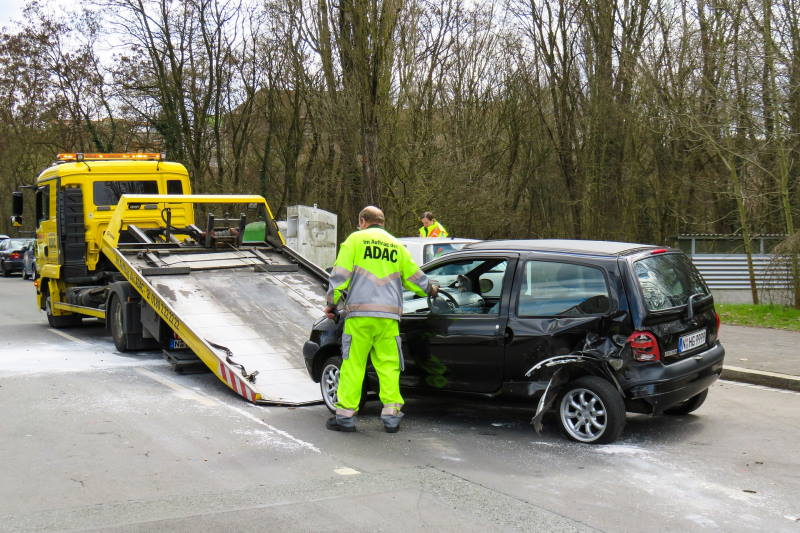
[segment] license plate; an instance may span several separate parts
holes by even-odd
[[[704,345],[706,342],[706,330],[702,329],[680,337],[678,345],[678,353],[682,353]]]
[[[170,339],[170,349],[172,350],[176,350],[185,349],[188,347],[187,346],[183,340],[179,339]]]

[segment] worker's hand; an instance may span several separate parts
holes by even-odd
[[[431,297],[435,297],[438,295],[439,289],[439,284],[435,282],[432,282],[430,288],[430,293],[429,293]]]
[[[332,319],[336,319],[337,315],[336,311],[336,307],[331,305],[329,305],[324,308],[324,313],[326,317]]]

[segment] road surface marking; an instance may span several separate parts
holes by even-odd
[[[250,413],[247,412],[241,409],[228,404],[222,404],[230,409],[255,422],[266,427],[271,431],[281,436],[298,444],[303,447],[316,453],[321,453],[321,451],[314,445],[308,442],[302,440],[296,437],[267,423],[263,420]],[[260,409],[264,409],[263,407],[259,407]]]
[[[195,401],[206,406],[215,406],[221,403],[212,398],[198,393],[180,385],[149,370],[141,368],[137,368],[136,371],[141,374],[177,392],[181,398]]]
[[[62,331],[50,328],[46,330],[58,335],[66,339],[80,344],[89,345],[90,343],[84,340],[80,339]]]
[[[269,424],[256,416],[232,405],[222,402],[204,394],[186,388],[171,380],[146,369],[136,368],[137,372],[178,392],[182,398],[193,400],[207,406],[223,406],[267,428],[274,433],[279,435],[299,445],[316,453],[322,453],[317,447]],[[263,406],[258,408],[268,412]]]
[[[356,475],[360,474],[360,472],[354,469],[347,467],[339,467],[341,468],[334,469],[334,472],[340,475],[345,476],[352,475]]]

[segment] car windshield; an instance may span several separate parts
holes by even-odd
[[[423,252],[423,264],[427,263],[435,258],[460,250],[468,243],[434,243],[425,245]]]
[[[658,311],[686,305],[690,296],[695,294],[708,295],[709,291],[702,278],[687,256],[683,254],[659,254],[637,261],[634,265],[634,271],[648,310],[653,311]]]

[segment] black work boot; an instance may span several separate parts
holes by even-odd
[[[399,431],[400,425],[401,420],[404,414],[398,410],[394,409],[390,410],[384,409],[381,415],[381,419],[383,422],[384,428],[387,433],[395,433]]]
[[[355,417],[346,417],[337,415],[327,419],[326,426],[327,430],[346,432],[356,432]]]

